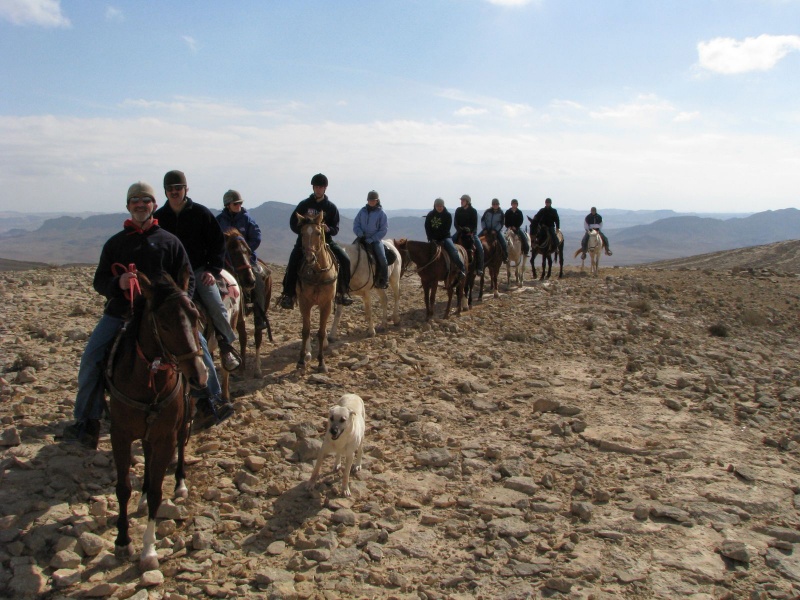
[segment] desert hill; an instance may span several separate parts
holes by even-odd
[[[470,311],[442,320],[443,294],[440,289],[435,320],[426,323],[419,280],[413,273],[401,280],[400,322],[369,338],[360,300],[344,312],[338,339],[330,343],[327,374],[297,372],[300,324],[298,311],[270,310],[275,342],[262,348],[263,379],[254,377],[251,366],[233,375],[234,418],[189,440],[188,500],[169,501],[157,531],[161,573],[140,574],[135,562],[114,557],[115,477],[106,424],[97,453],[56,442],[53,437],[70,421],[80,354],[103,306],[91,289],[93,266],[0,273],[0,597],[225,598],[568,598],[588,600],[703,598],[796,598],[800,593],[800,561],[794,547],[800,540],[800,345],[800,279],[780,262],[768,262],[780,253],[762,246],[758,268],[728,262],[729,252],[672,267],[601,267],[600,278],[590,278],[569,265],[562,280],[531,282],[508,290],[503,273],[499,298],[488,295]],[[328,458],[319,487],[306,489],[329,407],[344,392],[356,392],[366,400],[367,428],[364,467],[352,480],[353,498],[344,498]],[[147,517],[139,513],[131,526],[138,551]],[[135,447],[134,487],[143,475],[141,446]],[[173,479],[168,474],[164,498],[171,496]]]

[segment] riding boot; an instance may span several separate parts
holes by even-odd
[[[284,309],[291,310],[294,308],[295,300],[295,296],[290,295],[286,294],[282,294],[278,301],[278,306]]]
[[[221,423],[233,415],[235,411],[231,403],[219,397],[204,397],[198,399],[196,403],[196,413],[193,418],[192,431],[196,432],[211,428],[216,425]]]
[[[267,322],[265,312],[256,302],[253,305],[254,318],[255,330],[263,330],[267,328]]]
[[[218,337],[218,343],[222,365],[225,370],[231,372],[239,368],[241,364],[241,358],[232,345],[227,342],[224,338]]]
[[[63,432],[61,438],[65,443],[76,443],[87,448],[96,450],[99,442],[100,428],[100,421],[96,419],[85,419],[87,420],[78,421],[66,427]]]
[[[345,293],[339,292],[336,296],[336,303],[344,306],[348,306],[352,305],[354,301],[349,295]]]

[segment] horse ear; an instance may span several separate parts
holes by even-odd
[[[142,293],[148,300],[152,299],[153,293],[153,286],[149,278],[143,273],[139,272],[137,275],[137,279]]]
[[[324,221],[324,215],[325,215],[324,211],[320,211],[322,212],[318,213],[317,217],[315,220],[316,223],[320,223]]]
[[[181,289],[185,292],[187,292],[189,287],[191,269],[189,265],[187,264],[180,274],[180,278],[178,284]]]

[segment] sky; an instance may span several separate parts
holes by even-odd
[[[385,209],[430,208],[438,196],[453,210],[466,192],[480,211],[496,196],[505,209],[517,197],[521,208],[539,208],[549,196],[556,208],[747,212],[797,207],[800,199],[800,0],[414,0],[170,1],[0,0],[0,211],[118,211],[124,208],[127,186],[140,179],[154,185],[161,204],[163,173],[176,168],[186,172],[192,199],[218,209],[228,188],[240,191],[247,207],[270,201],[297,203],[311,193],[310,178],[319,171],[329,176],[328,195],[340,208],[364,206],[368,190],[378,190]]]

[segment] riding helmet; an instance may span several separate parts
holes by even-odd
[[[228,190],[223,197],[223,205],[226,206],[234,202],[242,202],[241,196],[239,192],[234,190]]]
[[[187,180],[185,175],[182,171],[176,170],[171,170],[165,174],[163,184],[165,189],[171,185],[187,185]]]
[[[311,182],[311,186],[315,186],[328,187],[328,180],[326,176],[322,173],[318,173],[312,177]]]

